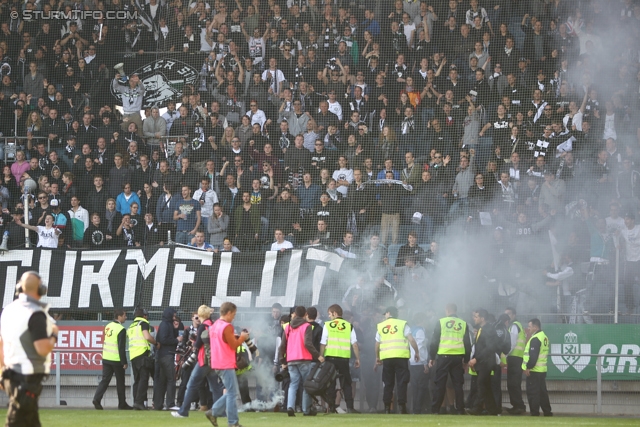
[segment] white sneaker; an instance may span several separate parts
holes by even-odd
[[[196,402],[192,402],[190,406],[190,410],[195,410],[197,409],[196,406],[197,405]]]
[[[174,406],[168,409],[168,410],[172,411],[176,411],[180,410],[180,407],[176,406]]]
[[[186,417],[181,415],[176,411],[172,411],[171,414],[173,417],[178,418],[188,418]]]
[[[342,414],[346,414],[347,412],[343,408],[339,407],[337,407],[336,410],[337,413]]]

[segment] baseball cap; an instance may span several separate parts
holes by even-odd
[[[523,57],[520,57],[519,60],[519,62],[527,62],[527,58]]]
[[[384,309],[384,313],[383,314],[389,313],[391,316],[392,317],[397,317],[398,315],[398,311],[397,307],[393,306],[388,306],[388,307]]]
[[[58,199],[52,199],[50,202],[50,206],[54,207],[58,207],[59,206],[59,202]]]

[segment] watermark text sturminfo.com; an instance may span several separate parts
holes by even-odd
[[[10,13],[12,19],[17,19],[20,17],[24,20],[73,20],[79,20],[91,19],[98,20],[102,18],[109,20],[125,20],[123,21],[137,20],[138,16],[138,11],[108,11],[92,10],[84,11],[80,10],[62,11],[48,11],[50,12],[31,10],[24,10],[20,12],[14,11]]]

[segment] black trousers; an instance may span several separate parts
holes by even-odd
[[[470,375],[471,380],[470,381],[470,387],[466,402],[466,408],[472,408],[474,404],[477,394],[477,375]]]
[[[175,359],[174,355],[168,354],[156,360],[156,365],[159,365],[157,377],[154,380],[154,406],[156,410],[161,410],[163,406],[163,401],[167,409],[175,406],[175,393],[176,389],[175,372]]]
[[[127,406],[125,392],[125,371],[123,366],[118,362],[103,361],[102,379],[99,384],[94,396],[94,400],[100,402],[102,399],[107,389],[114,374],[116,378],[116,387],[118,399],[118,407]]]
[[[149,367],[145,365],[145,359],[149,356],[141,355],[131,360],[131,362],[134,378],[133,388],[134,404],[144,405],[147,400],[149,377],[150,379],[151,374]]]
[[[496,415],[497,411],[492,388],[492,375],[493,365],[488,366],[476,365],[477,374],[477,393],[475,401],[472,408],[474,410],[480,412],[484,409],[491,415]]]
[[[431,402],[429,386],[430,373],[424,373],[424,365],[410,365],[410,378],[411,406],[411,413],[416,414],[431,413],[430,400]]]
[[[243,404],[251,403],[252,401],[250,397],[250,393],[248,381],[249,375],[249,371],[242,374],[237,377],[240,397]]]
[[[451,378],[455,394],[456,411],[460,413],[464,412],[464,398],[463,387],[464,381],[463,356],[445,356],[439,355],[436,361],[436,369],[434,381],[435,386],[432,404],[432,413],[436,414],[439,413],[445,396],[448,376],[451,376]]]
[[[10,371],[6,375],[2,381],[5,391],[9,398],[9,404],[5,426],[10,427],[40,427],[41,425],[39,418],[38,405],[39,397],[42,391],[42,387],[41,383],[44,378],[44,374],[37,374],[24,376]]]
[[[526,380],[526,391],[530,409],[531,416],[538,416],[541,408],[545,415],[551,414],[551,407],[546,386],[546,372],[530,372],[530,376]]]
[[[499,364],[494,366],[493,373],[491,380],[491,384],[495,405],[496,405],[497,413],[502,413],[502,392],[501,387],[502,373],[502,369]]]
[[[381,375],[380,371],[375,371],[372,369],[362,369],[362,385],[364,388],[366,400],[369,410],[377,410],[378,401],[381,385]],[[364,354],[361,357],[361,366],[373,366],[376,360]],[[372,352],[368,353],[372,355]]]
[[[349,359],[329,356],[325,359],[335,366],[340,379],[341,388],[343,392],[347,407],[353,409],[354,402],[352,388],[352,381],[350,373]],[[327,400],[331,408],[335,406],[336,396],[336,380],[332,381],[327,390]]]
[[[507,359],[507,387],[511,404],[513,408],[518,409],[526,410],[522,395],[521,385],[522,381],[522,357],[508,356]]]
[[[390,406],[392,401],[395,384],[397,383],[398,386],[397,391],[398,405],[406,405],[407,401],[407,390],[410,379],[410,374],[408,364],[408,359],[402,358],[391,358],[382,360],[383,364],[382,380],[384,385],[383,396],[383,401],[385,406]]]

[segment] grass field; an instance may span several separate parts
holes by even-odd
[[[332,427],[346,424],[350,427],[356,426],[377,427],[391,427],[400,424],[404,426],[408,425],[421,426],[425,425],[446,427],[447,426],[530,426],[560,427],[571,426],[604,426],[611,427],[632,426],[637,427],[640,423],[639,418],[572,417],[534,418],[526,416],[516,417],[509,416],[493,417],[410,415],[378,415],[372,414],[362,415],[350,414],[319,415],[315,417],[300,417],[290,418],[284,413],[248,413],[240,415],[240,423],[246,427],[289,427],[300,426],[302,422],[310,427]],[[212,426],[201,412],[192,412],[188,419],[175,419],[167,412],[138,412],[107,410],[103,411],[55,409],[57,410],[40,410],[41,422],[44,427],[82,427],[105,426],[136,426],[141,425],[157,427]],[[219,427],[226,427],[226,419],[219,419]],[[0,416],[3,421],[7,410],[1,410]]]

